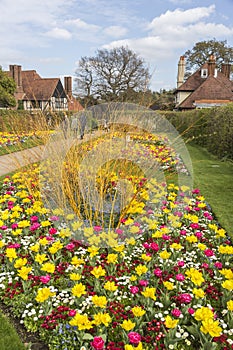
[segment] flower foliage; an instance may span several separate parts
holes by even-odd
[[[63,215],[61,209],[50,210],[44,207],[38,185],[38,168],[35,164],[34,170],[27,172],[19,172],[11,177],[6,177],[2,183],[0,197],[0,252],[1,262],[0,285],[0,295],[2,302],[13,307],[13,311],[29,331],[38,331],[42,339],[48,344],[50,349],[124,349],[128,350],[143,349],[233,349],[233,276],[232,261],[233,247],[224,229],[219,226],[199,190],[168,184],[164,199],[155,210],[149,205],[155,202],[157,193],[153,186],[153,181],[147,184],[147,201],[138,211],[128,210],[118,226],[111,231],[111,240],[101,226],[86,227],[73,213]],[[111,241],[107,248],[102,248],[98,243],[101,237]],[[77,237],[77,232],[82,232],[84,237],[92,237],[88,244]],[[164,184],[160,184],[159,190],[163,192]],[[116,173],[114,181],[118,182]]]

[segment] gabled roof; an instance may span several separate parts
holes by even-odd
[[[202,78],[203,81],[201,85],[184,100],[179,106],[179,108],[193,108],[195,107],[194,102],[198,100],[211,100],[216,102],[217,104],[217,101],[233,101],[233,99],[232,84],[227,83],[226,85],[225,83],[225,79],[219,79],[215,78],[215,77],[211,75],[204,79]],[[226,77],[226,80],[230,81]]]
[[[40,101],[45,100],[43,101],[49,100],[54,93],[55,90],[60,80],[59,78],[41,78],[37,72],[33,70],[29,70],[31,71],[22,71],[22,81],[23,89],[25,93],[25,95],[24,99],[35,100]]]

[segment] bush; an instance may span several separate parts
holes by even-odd
[[[207,149],[207,150],[221,159],[233,159],[233,102],[225,106],[181,112],[161,112],[174,126],[187,142],[193,141],[197,144]]]

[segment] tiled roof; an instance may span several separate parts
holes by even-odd
[[[195,107],[194,102],[197,100],[212,100],[216,101],[225,100],[233,101],[232,83],[222,74],[221,73],[222,77],[218,73],[218,79],[211,75],[204,79],[202,78],[203,81],[201,85],[184,100],[179,106],[179,108],[193,108]],[[226,82],[227,79],[227,84]]]
[[[59,82],[59,78],[42,78],[33,70],[29,70],[31,71],[22,71],[22,79],[23,91],[24,89],[26,99],[32,100],[43,101],[49,100],[53,94]]]

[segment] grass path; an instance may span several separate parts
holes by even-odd
[[[233,163],[228,161],[223,162],[219,160],[204,149],[196,145],[188,144],[187,148],[190,154],[192,160],[194,175],[194,185],[200,189],[206,200],[211,206],[212,210],[222,227],[224,227],[228,234],[233,238]]]

